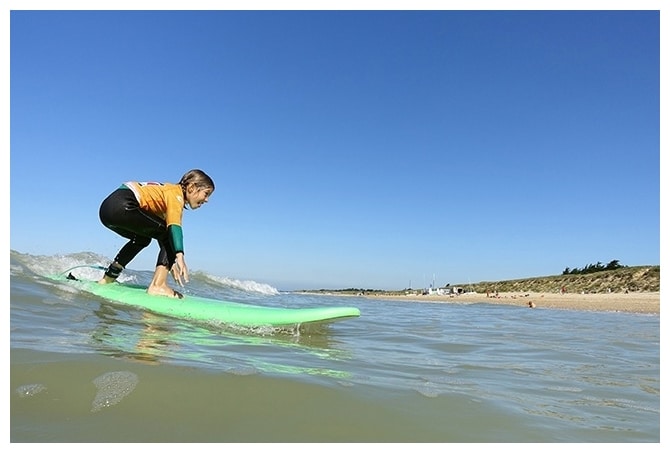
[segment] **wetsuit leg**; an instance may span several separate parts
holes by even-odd
[[[169,269],[171,269],[175,261],[176,257],[176,253],[166,235],[163,239],[157,239],[160,249],[158,256],[156,266],[161,265],[165,266]]]
[[[152,238],[156,238],[161,243],[167,243],[167,228],[164,220],[141,210],[133,192],[129,189],[120,188],[108,196],[101,204],[99,214],[101,222],[108,228],[123,237],[130,240],[121,249],[114,260],[125,268],[130,261],[135,258],[139,252],[150,244]]]

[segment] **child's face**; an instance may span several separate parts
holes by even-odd
[[[205,203],[206,203],[213,192],[213,188],[199,188],[194,185],[190,185],[187,190],[186,195],[186,201],[191,209],[196,209],[200,207]]]

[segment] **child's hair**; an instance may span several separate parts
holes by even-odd
[[[183,191],[186,191],[188,185],[192,183],[198,188],[211,188],[213,192],[215,186],[213,180],[205,173],[201,170],[197,169],[193,169],[184,174],[179,182],[182,187]]]

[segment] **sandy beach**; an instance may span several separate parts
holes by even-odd
[[[652,314],[660,314],[660,292],[646,292],[632,293],[621,293],[590,294],[554,293],[525,293],[521,294],[509,293],[500,293],[496,296],[483,294],[439,295],[368,295],[364,297],[387,300],[402,300],[422,302],[467,303],[484,303],[515,305],[525,308],[534,308],[539,309],[543,308],[600,311],[613,311]]]

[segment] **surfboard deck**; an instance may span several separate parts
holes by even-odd
[[[121,283],[104,284],[80,279],[72,280],[61,274],[54,279],[68,283],[82,290],[115,303],[133,307],[176,318],[202,322],[227,324],[248,327],[290,327],[315,323],[330,323],[360,316],[360,310],[355,307],[328,307],[296,308],[268,307],[224,300],[220,300],[190,295],[186,295],[181,299],[146,294],[146,287]]]

